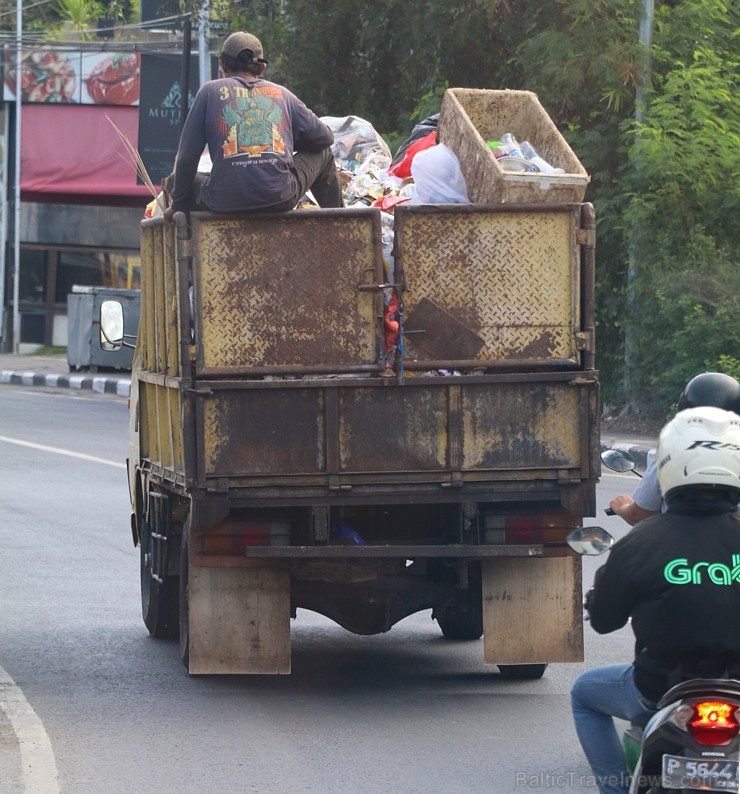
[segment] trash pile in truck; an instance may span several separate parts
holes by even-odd
[[[332,149],[340,174],[345,206],[372,206],[384,211],[391,211],[395,205],[409,201],[419,203],[469,203],[464,179],[455,155],[448,146],[436,142],[436,124],[421,138],[415,139],[414,134],[401,146],[393,159],[386,143],[369,122],[354,115],[342,118],[325,117],[321,119],[334,133],[334,142]]]
[[[440,112],[418,124],[393,158],[386,144],[367,121],[354,116],[342,118],[326,117],[322,119],[333,131],[335,138],[333,150],[343,181],[346,206],[367,205],[389,210],[398,203],[409,201],[419,203],[580,203],[583,199],[589,176],[533,92],[452,88],[445,91]]]

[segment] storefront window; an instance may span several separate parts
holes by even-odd
[[[99,286],[125,289],[140,288],[140,260],[138,254],[114,253],[107,252],[95,253],[60,251],[58,261],[55,299],[57,303],[65,303],[73,286]]]
[[[46,298],[46,269],[47,253],[41,250],[21,249],[19,267],[19,298],[22,303],[43,303]]]

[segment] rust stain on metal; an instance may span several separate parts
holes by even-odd
[[[257,217],[251,223],[242,219],[204,222],[197,230],[199,256],[194,265],[204,329],[203,360],[205,368],[261,366],[305,366],[332,364],[376,363],[380,328],[375,309],[375,294],[357,290],[359,284],[382,278],[379,236],[372,216],[313,217],[308,211],[303,218]]]
[[[574,233],[578,218],[572,208],[554,206],[547,211],[528,212],[511,210],[447,211],[436,208],[425,213],[423,208],[399,209],[396,231],[400,254],[400,263],[406,285],[404,296],[407,313],[410,317],[423,298],[434,303],[485,341],[476,357],[486,360],[523,357],[523,350],[544,361],[576,357],[575,335],[580,323],[580,266]]]
[[[323,394],[320,389],[264,390],[257,389],[245,389],[235,392],[218,392],[204,402],[204,443],[207,475],[231,475],[310,474],[325,471]]]
[[[464,392],[463,424],[464,428],[464,464],[466,469],[489,468],[495,469],[566,468],[578,466],[580,461],[579,400],[578,392],[564,384],[542,383],[518,383],[499,386],[493,398],[489,390],[470,388]]]

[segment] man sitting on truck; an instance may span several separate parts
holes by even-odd
[[[202,85],[197,93],[181,134],[173,175],[167,178],[165,187],[171,196],[171,204],[164,213],[168,220],[179,210],[207,210],[215,212],[256,211],[289,211],[309,189],[321,208],[343,207],[342,194],[332,151],[333,133],[303,102],[285,88],[261,78],[267,66],[260,40],[247,32],[234,32],[224,41],[220,56],[220,71],[223,76]],[[207,144],[213,165],[210,174],[197,174],[198,163]]]

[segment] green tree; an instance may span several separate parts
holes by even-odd
[[[592,178],[585,197],[595,205],[597,220],[597,365],[601,371],[604,399],[610,402],[618,402],[624,356],[625,292],[628,260],[624,235],[625,229],[624,216],[628,201],[623,182],[630,166],[627,139],[620,126],[634,115],[634,97],[638,83],[643,79],[644,55],[639,46],[637,34],[641,10],[640,0],[559,0],[553,4],[533,4],[529,18],[530,28],[518,44],[515,60],[524,86],[536,92]]]
[[[736,99],[740,52],[737,47],[738,16],[723,0],[685,0],[673,8],[663,7],[656,19],[656,86],[645,121],[635,125],[631,158],[635,166],[628,215],[637,257],[634,325],[636,344],[636,369],[631,375],[637,404],[646,413],[657,414],[675,398],[683,383],[699,370],[724,368],[740,352],[740,264],[737,257],[737,241],[740,237],[740,114]]]

